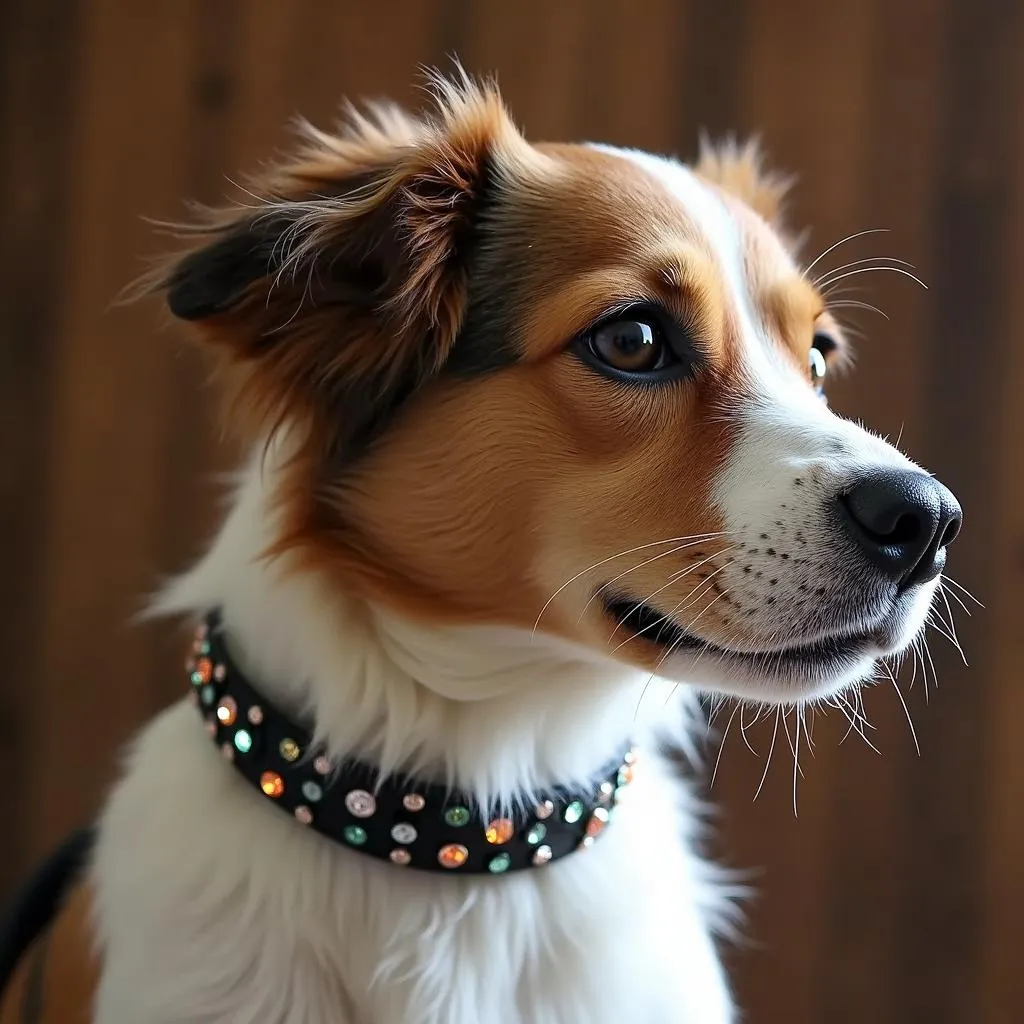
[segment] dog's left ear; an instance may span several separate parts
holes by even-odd
[[[521,174],[540,158],[511,123],[495,87],[475,85],[464,77],[455,83],[436,81],[437,110],[425,118],[412,118],[392,108],[371,108],[369,115],[353,113],[343,131],[330,135],[306,126],[301,151],[254,187],[254,204],[211,213],[192,231],[200,244],[163,271],[158,281],[173,315],[196,324],[201,339],[222,355],[235,419],[266,439],[281,424],[301,428],[332,451],[350,459],[378,433],[396,408],[444,366],[463,322],[469,273],[482,206],[495,202],[512,177]]]
[[[695,173],[746,203],[777,231],[784,232],[785,200],[793,182],[792,177],[765,169],[759,140],[752,139],[740,144],[734,137],[715,142],[703,136],[700,143],[699,157],[694,169]]]

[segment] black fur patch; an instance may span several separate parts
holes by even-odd
[[[20,959],[38,937],[42,935],[58,914],[65,898],[77,882],[86,865],[95,841],[95,831],[91,828],[85,828],[74,833],[44,862],[18,895],[0,926],[0,997],[9,982]]]
[[[267,217],[245,222],[220,239],[182,259],[173,272],[167,284],[167,302],[172,315],[187,321],[201,320],[230,310],[249,285],[278,269],[276,247],[288,223],[282,218]]]

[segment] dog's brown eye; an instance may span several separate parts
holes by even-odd
[[[614,369],[626,373],[640,373],[655,370],[665,364],[666,348],[660,329],[655,323],[639,319],[627,318],[608,322],[595,328],[591,334],[590,347],[595,356]]]

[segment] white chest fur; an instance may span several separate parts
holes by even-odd
[[[612,823],[593,847],[542,868],[504,877],[438,877],[383,864],[307,831],[248,787],[209,742],[194,709],[184,702],[160,715],[141,735],[103,815],[94,872],[103,964],[97,1024],[246,1024],[623,1024],[722,1024],[732,1018],[726,986],[709,935],[709,922],[724,904],[712,872],[686,849],[695,817],[678,782],[664,777],[655,758],[644,758]],[[272,468],[256,460],[244,475],[231,513],[208,555],[161,598],[158,611],[189,614],[218,605],[244,670],[266,696],[287,710],[313,709],[318,738],[332,755],[354,753],[390,770],[399,763],[425,768],[483,802],[560,782],[577,785],[630,737],[643,741],[666,716],[665,694],[647,678],[545,640],[503,631],[437,629],[412,625],[350,604],[308,574],[283,575],[259,558],[274,524],[266,493]]]
[[[503,877],[443,878],[399,869],[344,849],[296,825],[243,783],[207,740],[192,708],[183,704],[167,711],[144,732],[134,750],[129,771],[106,808],[95,867],[98,915],[106,959],[96,1018],[99,1024],[230,1021],[270,1024],[567,1024],[635,1021],[639,1024],[722,1024],[731,1019],[728,996],[702,911],[710,896],[702,866],[686,854],[681,841],[684,824],[667,811],[678,801],[678,784],[662,778],[653,762],[645,764],[610,827],[595,846],[544,869]]]

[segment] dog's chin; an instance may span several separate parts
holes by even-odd
[[[689,632],[659,609],[622,596],[605,601],[605,613],[618,632],[627,631],[631,643],[641,644],[657,656],[659,676],[744,699],[778,703],[789,703],[820,699],[873,678],[880,660],[898,656],[908,648],[924,626],[931,595],[921,594],[892,608],[884,617],[865,624],[762,649],[732,647]]]

